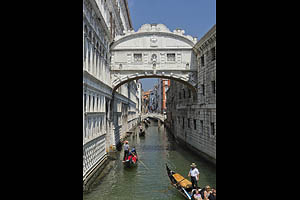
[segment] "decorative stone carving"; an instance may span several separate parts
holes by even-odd
[[[156,64],[157,59],[157,55],[156,54],[152,54],[151,59],[151,60],[154,66],[155,62]]]
[[[150,39],[150,46],[152,47],[156,47],[159,45],[157,44],[158,42],[157,43],[158,40],[156,36],[152,36]]]

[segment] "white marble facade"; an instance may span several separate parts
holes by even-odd
[[[100,163],[107,158],[107,153],[115,148],[127,131],[138,123],[139,117],[139,92],[138,88],[139,84],[135,81],[130,82],[123,85],[116,91],[113,101],[110,64],[111,56],[110,49],[110,45],[116,36],[128,30],[132,29],[130,17],[127,5],[127,1],[119,0],[84,0],[83,3],[83,98],[83,179],[84,181],[91,171]]]
[[[114,43],[111,46],[111,51],[112,57],[111,61],[112,79],[113,88],[116,88],[120,85],[129,80],[133,80],[143,78],[151,78],[155,77],[160,78],[164,78],[178,80],[191,86],[191,87],[195,87],[197,82],[197,60],[193,52],[193,48],[198,39],[188,35],[184,35],[184,30],[177,29],[172,32],[163,24],[145,24],[137,31],[130,30],[126,31],[125,30],[123,35],[116,36]]]

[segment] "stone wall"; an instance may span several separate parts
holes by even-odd
[[[195,46],[195,53],[197,60],[198,68],[197,93],[195,93],[189,88],[187,86],[172,80],[168,91],[167,92],[167,116],[166,125],[178,140],[183,143],[209,160],[215,163],[216,159],[216,50],[216,26],[214,26],[207,34],[200,39]]]

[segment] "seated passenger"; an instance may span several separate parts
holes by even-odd
[[[204,192],[203,193],[203,199],[206,200],[210,200],[208,198],[211,192],[210,190],[210,186],[207,185],[205,188]]]
[[[210,195],[209,196],[209,200],[216,200],[216,189],[214,188],[212,188],[212,191]]]
[[[195,189],[195,194],[193,196],[195,200],[203,200],[200,193],[198,189]]]
[[[136,150],[134,146],[131,151],[131,153],[135,154],[136,156]]]

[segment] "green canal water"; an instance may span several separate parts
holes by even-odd
[[[85,200],[184,200],[183,196],[175,189],[170,184],[165,165],[167,163],[170,169],[181,174],[186,178],[192,162],[195,162],[200,173],[200,179],[197,185],[201,187],[208,185],[212,187],[216,187],[216,170],[215,166],[207,162],[200,157],[176,143],[173,138],[163,126],[158,127],[157,122],[152,121],[151,126],[147,127],[145,137],[139,137],[138,134],[135,136],[131,135],[128,139],[130,147],[135,146],[140,160],[144,163],[144,166],[140,161],[137,167],[129,169],[124,167],[121,161],[123,157],[123,150],[117,154],[117,160],[110,161],[110,162],[100,177],[96,178],[94,185],[88,193],[84,193],[83,198]]]

